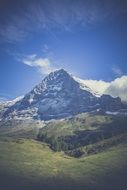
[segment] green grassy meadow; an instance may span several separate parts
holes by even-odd
[[[15,125],[0,127],[0,190],[127,190],[127,128],[126,130],[127,122],[126,118],[103,115],[104,114],[80,114],[72,118],[54,121],[43,124],[37,122],[24,124],[20,123]],[[80,146],[75,145],[74,147],[65,151],[61,149],[58,151],[53,150],[50,143],[55,139],[59,143],[79,143]],[[46,137],[49,141],[46,142],[37,138],[38,134]],[[94,137],[96,141],[88,141]],[[81,152],[80,156],[76,157],[79,152]],[[92,137],[88,136],[92,134]]]
[[[25,139],[17,139],[8,138],[0,140],[0,186],[2,190],[7,189],[39,189],[45,190],[56,189],[65,189],[69,190],[73,189],[77,189],[81,190],[86,189],[127,189],[127,144],[122,144],[112,148],[107,151],[85,157],[78,158],[79,159],[65,155],[64,152],[55,152],[49,148],[47,144],[42,143],[35,140]]]

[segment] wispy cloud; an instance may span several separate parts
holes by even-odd
[[[20,29],[15,25],[11,24],[13,25],[7,26],[1,26],[0,31],[0,36],[2,39],[3,40],[6,42],[11,43],[15,43],[20,42],[24,40],[26,36],[27,35],[25,31]]]
[[[112,70],[114,74],[118,77],[123,75],[123,72],[120,67],[116,66],[113,66]]]
[[[108,18],[111,19],[112,15],[120,12],[127,9],[122,7],[118,9],[117,5],[119,4],[114,1],[108,1],[102,0],[90,1],[78,0],[80,1],[75,0],[61,1],[57,0],[37,1],[32,0],[27,2],[23,1],[24,3],[21,8],[18,9],[21,11],[14,11],[13,8],[14,9],[16,5],[12,6],[12,12],[8,12],[6,16],[6,22],[1,22],[0,29],[0,35],[1,39],[7,42],[12,43],[20,42],[25,39],[30,34],[34,33],[35,31],[37,32],[50,31],[51,35],[52,33],[52,29],[55,28],[62,30],[69,31],[67,32],[73,31],[75,25],[77,29],[84,27],[88,27],[90,25],[94,25],[99,22],[103,21]],[[10,3],[10,1],[8,1],[8,6]]]
[[[38,55],[34,54],[33,54],[28,56],[27,55],[24,59],[20,60],[23,61],[21,62],[27,65],[32,67],[36,67],[39,71],[40,73],[44,75],[48,74],[56,69],[48,58],[42,58],[36,56]]]

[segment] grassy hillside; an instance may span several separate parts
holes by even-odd
[[[41,130],[39,131],[43,133],[47,132],[48,136],[48,137],[53,136],[58,137],[60,136],[73,135],[75,131],[90,130],[94,130],[102,126],[106,123],[107,124],[111,123],[113,119],[113,116],[93,114],[85,113],[81,113],[83,114],[80,114],[71,118],[68,118],[63,120],[59,120],[53,121],[46,123],[45,127]]]
[[[119,135],[126,134],[127,134],[127,118],[123,116],[112,116],[100,114],[90,114],[86,113],[84,114],[80,114],[74,117],[64,120],[54,121],[47,123],[44,127],[39,129],[39,133],[36,138],[40,141],[48,143],[53,150],[63,150],[67,152],[67,150],[74,150],[81,147],[95,144],[99,142],[100,143],[108,139],[110,141],[106,141],[108,145],[112,145],[116,143],[110,143],[115,141],[119,142]],[[121,140],[124,139],[125,141],[125,138],[121,137],[120,136]]]
[[[15,126],[11,125],[10,127],[7,125],[0,128],[0,189],[5,190],[49,190],[104,190],[127,190],[127,119],[124,117],[118,117],[99,114],[86,114],[80,114],[74,117],[63,120],[54,121],[48,122],[44,124],[40,122],[23,123],[19,123]],[[54,145],[59,147],[58,151],[54,151]]]
[[[8,122],[5,124],[2,123],[0,127],[0,138],[12,137],[13,138],[27,138],[36,139],[37,136],[39,132],[39,129],[43,127],[44,125],[43,123],[35,120],[34,122],[34,120],[24,121],[16,120],[18,121],[12,121]]]
[[[77,189],[81,190],[86,189],[120,189],[122,184],[122,189],[126,189],[127,187],[126,178],[127,180],[127,144],[117,146],[105,152],[90,156],[78,159],[70,157],[66,155],[62,152],[55,152],[50,149],[46,144],[38,142],[34,140],[17,139],[17,140],[8,139],[0,141],[0,181],[1,189],[42,189],[46,190],[55,189],[55,190],[60,189]]]

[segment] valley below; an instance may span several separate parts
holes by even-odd
[[[73,190],[80,189],[78,190],[115,189],[121,189],[123,190],[127,188],[127,133],[127,118],[122,116],[114,116],[97,113],[84,113],[61,120],[55,120],[43,123],[30,121],[25,124],[18,120],[15,127],[13,122],[6,126],[0,126],[0,186],[6,190],[11,189],[18,190],[16,189],[27,190],[42,189],[46,190],[55,189],[53,190],[62,189]]]

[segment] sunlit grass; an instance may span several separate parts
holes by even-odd
[[[32,181],[32,183],[41,182],[41,180],[47,180],[51,181],[58,180],[68,180],[69,182],[82,183],[87,186],[92,185],[96,187],[103,186],[107,181],[111,179],[120,178],[119,174],[127,173],[126,172],[125,168],[127,168],[127,161],[126,163],[127,155],[127,145],[121,145],[113,148],[108,151],[101,153],[78,159],[69,157],[62,152],[55,152],[50,149],[46,144],[37,142],[38,141],[22,139],[18,140],[0,141],[0,173],[4,172],[3,173],[7,175],[18,177],[26,181]]]

